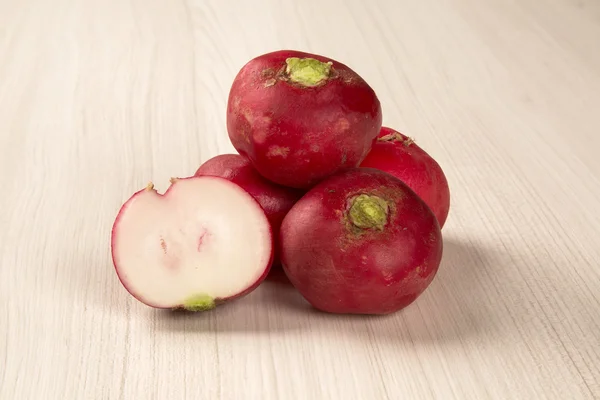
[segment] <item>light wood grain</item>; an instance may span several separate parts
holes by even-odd
[[[600,2],[593,0],[418,0],[311,0],[295,1],[171,0],[0,0],[0,276],[0,399],[232,399],[600,399],[600,99]],[[452,209],[444,231],[445,249],[441,269],[433,284],[413,305],[398,314],[381,318],[334,316],[313,312],[292,288],[267,283],[244,299],[205,315],[184,316],[154,311],[133,300],[119,284],[110,261],[109,232],[121,202],[152,179],[162,192],[171,176],[188,176],[208,157],[233,150],[226,135],[224,114],[228,90],[236,71],[250,58],[282,47],[327,54],[352,66],[376,89],[384,107],[384,123],[411,135],[443,165],[452,188]]]

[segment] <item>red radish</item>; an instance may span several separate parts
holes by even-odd
[[[374,91],[358,74],[342,63],[323,56],[291,50],[283,50],[262,55],[253,59],[243,66],[235,78],[230,91],[227,108],[227,126],[230,140],[237,151],[248,158],[261,175],[274,182],[286,186],[298,188],[308,188],[337,171],[358,166],[370,149],[382,125],[382,112],[380,103]]]
[[[280,226],[284,217],[294,204],[304,193],[304,191],[278,185],[264,178],[253,168],[249,160],[238,154],[225,154],[218,155],[204,162],[198,169],[195,174],[197,176],[207,175],[212,176],[218,176],[229,180],[235,183],[252,195],[264,210],[270,222],[274,238],[278,237]],[[275,246],[275,251],[273,267],[280,267],[277,251],[277,246]],[[278,268],[272,268],[270,277],[276,274]]]
[[[420,196],[436,215],[441,228],[445,225],[450,205],[450,193],[447,179],[440,165],[425,151],[410,138],[388,127],[383,127],[376,142],[371,151],[361,164],[361,167],[375,168],[387,172],[401,180]]]
[[[335,175],[319,183],[297,202],[284,219],[280,234],[281,258],[284,269],[291,282],[309,303],[318,309],[326,312],[352,314],[386,314],[395,312],[409,305],[429,286],[438,270],[443,250],[442,236],[437,220],[428,206],[402,181],[382,171],[368,168],[355,168]]]
[[[273,238],[268,220],[263,210],[253,197],[237,185],[223,178],[204,176],[175,179],[163,195],[157,193],[152,184],[136,193],[122,206],[113,226],[112,235],[112,257],[119,279],[129,293],[143,303],[151,307],[199,311],[211,309],[223,302],[237,298],[249,293],[261,283],[269,272],[273,253]]]

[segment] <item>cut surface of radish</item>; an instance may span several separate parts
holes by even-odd
[[[214,308],[219,302],[242,296],[257,287],[268,273],[273,258],[273,239],[269,222],[262,208],[250,195],[234,183],[218,177],[203,176],[177,179],[173,179],[171,185],[164,195],[159,194],[152,185],[134,194],[122,207],[113,226],[112,237],[112,247],[113,261],[120,280],[130,294],[143,303],[156,308],[180,308],[197,311]]]

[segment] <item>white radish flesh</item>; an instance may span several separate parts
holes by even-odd
[[[273,240],[269,223],[263,210],[251,196],[237,185],[222,178],[204,176],[179,179],[174,179],[170,188],[162,196],[151,186],[135,194],[123,205],[113,227],[112,245],[113,259],[119,279],[129,292],[141,302],[156,308],[185,308],[189,310],[203,310],[213,308],[218,302],[244,294],[256,287],[267,274],[272,260]]]

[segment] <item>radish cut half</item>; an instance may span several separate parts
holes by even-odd
[[[268,274],[273,258],[273,237],[269,222],[263,210],[253,197],[237,185],[223,178],[207,176],[172,179],[169,189],[162,195],[155,190],[152,184],[134,194],[121,208],[113,226],[111,243],[113,262],[120,281],[130,294],[146,305],[157,308],[181,308],[192,311],[200,311],[212,309],[222,302],[243,296],[257,287]]]

